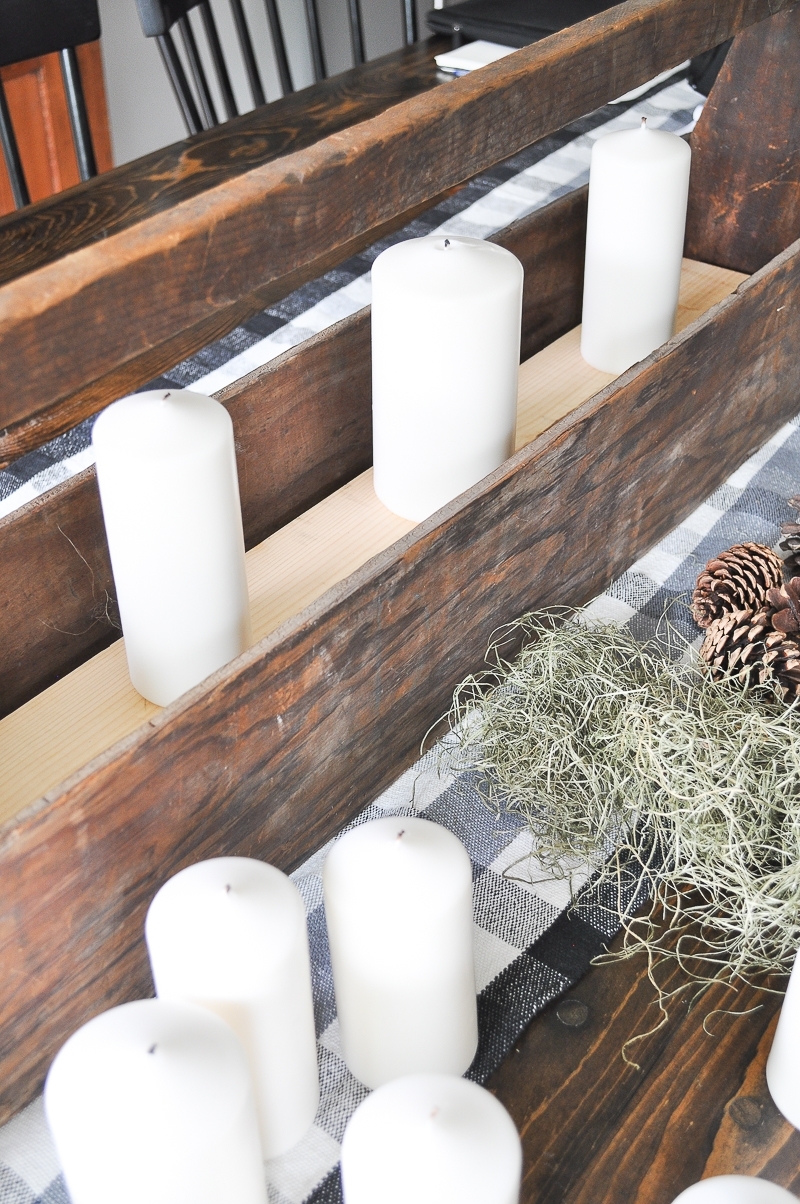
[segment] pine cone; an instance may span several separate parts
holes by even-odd
[[[763,660],[766,651],[765,640],[771,633],[768,610],[762,607],[757,610],[746,608],[726,611],[709,623],[700,652],[701,659],[707,663],[710,674],[716,681],[730,674],[744,686],[755,684],[760,680],[764,669]]]
[[[800,645],[797,638],[779,631],[774,631],[767,636],[765,643],[766,650],[763,656],[763,669],[759,679],[763,682],[772,677],[786,701],[790,702],[800,696]]]
[[[800,576],[796,576],[782,586],[770,588],[767,593],[767,612],[771,631],[766,638],[763,662],[765,671],[762,680],[771,674],[787,702],[800,695]]]
[[[769,588],[766,595],[766,603],[769,613],[770,625],[775,631],[797,638],[800,633],[800,575],[795,577],[781,586]]]
[[[800,574],[800,523],[792,521],[781,525],[781,535],[786,537],[779,542],[780,549],[787,554],[784,559],[784,576],[787,581]],[[794,509],[800,511],[800,495],[790,498],[788,504]]]
[[[768,547],[754,543],[736,544],[709,562],[698,577],[692,600],[692,612],[695,620],[701,628],[709,628],[711,624],[725,614],[747,610],[753,614],[763,607],[767,590],[780,584],[782,577],[782,562]]]
[[[745,687],[774,682],[786,702],[800,697],[800,576],[782,587],[773,587],[768,592],[766,605],[756,610],[749,608],[725,612],[709,624],[700,653],[701,659],[707,663],[710,675],[716,680],[729,676]]]

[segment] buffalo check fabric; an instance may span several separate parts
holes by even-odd
[[[479,1050],[468,1076],[483,1081],[501,1062],[529,1023],[547,1004],[569,990],[616,931],[614,919],[587,866],[577,864],[561,879],[543,873],[527,828],[513,811],[487,809],[479,780],[468,770],[448,769],[456,763],[441,746],[428,753],[355,819],[356,825],[385,814],[416,814],[448,827],[463,841],[472,859],[474,886],[474,927],[480,1034]],[[775,546],[781,523],[792,516],[786,501],[800,485],[800,416],[782,428],[690,516],[618,578],[589,608],[592,615],[627,625],[642,641],[657,638],[665,607],[676,597],[686,596],[705,560],[736,541],[751,540]],[[341,1198],[337,1163],[341,1138],[349,1116],[367,1093],[348,1071],[341,1058],[322,897],[321,873],[328,845],[321,849],[292,875],[306,906],[311,953],[322,1099],[314,1125],[296,1148],[266,1165],[269,1204],[339,1204]],[[67,1204],[67,1197],[39,1098],[0,1130],[0,1204]],[[673,607],[670,620],[687,646],[699,640],[686,608]],[[627,889],[635,906],[637,885],[633,875]]]
[[[450,828],[466,845],[473,863],[475,948],[480,1030],[479,1048],[469,1076],[481,1082],[499,1065],[533,1017],[577,982],[617,928],[587,865],[575,865],[562,879],[544,874],[523,821],[510,810],[489,811],[480,784],[469,770],[456,770],[439,748],[429,753],[356,818],[355,824],[389,813],[419,815]],[[638,99],[598,111],[472,181],[462,191],[403,230],[262,313],[155,382],[213,392],[369,302],[369,270],[376,255],[392,241],[439,231],[484,237],[587,181],[592,141],[609,131],[637,125],[642,115],[659,127],[681,133],[690,128],[699,97],[679,74]],[[800,484],[800,419],[788,424],[683,523],[627,571],[589,608],[596,616],[624,623],[641,639],[654,638],[667,601],[688,591],[705,559],[737,540],[748,539],[774,545],[781,522],[791,516],[785,501]],[[295,1149],[266,1165],[269,1204],[340,1204],[338,1155],[345,1124],[366,1093],[342,1062],[322,900],[321,870],[327,850],[321,849],[292,875],[306,905],[311,952],[322,1100],[314,1125]],[[69,1204],[39,1097],[0,1130],[0,1204]],[[91,420],[0,473],[0,515],[5,514],[91,463]],[[698,635],[684,611],[677,607],[671,619],[688,645]],[[628,886],[632,904],[638,887],[633,876]]]

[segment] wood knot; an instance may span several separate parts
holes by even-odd
[[[728,1109],[729,1116],[737,1126],[746,1131],[756,1129],[762,1122],[762,1105],[759,1100],[753,1097],[740,1097],[733,1100]]]
[[[567,1027],[578,1028],[585,1024],[589,1015],[589,1007],[581,1001],[576,999],[564,999],[557,1006],[556,1013],[558,1020]]]

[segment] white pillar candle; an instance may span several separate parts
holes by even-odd
[[[771,1097],[782,1115],[796,1128],[800,1129],[800,951],[795,959],[766,1066],[766,1080]]]
[[[400,1076],[418,1072],[464,1073],[474,1057],[478,1040],[476,995],[473,955],[472,878],[470,858],[458,838],[440,825],[415,817],[385,817],[357,827],[336,841],[327,857],[323,873],[324,898],[343,1057],[354,1076],[371,1089]]]
[[[687,142],[672,133],[650,129],[644,124],[638,129],[604,135],[594,145],[591,159],[581,346],[582,356],[591,366],[618,375],[671,337],[677,310],[684,240],[691,153]]]
[[[394,514],[419,522],[495,469],[514,452],[523,278],[522,265],[507,249],[470,237],[435,235],[396,244],[379,254],[372,267],[372,346],[374,485],[378,497]]]
[[[146,917],[145,934],[158,998],[201,1004],[225,1019],[237,1033],[247,1053],[253,1076],[264,1156],[273,1158],[291,1148],[312,1125],[319,1098],[310,962],[304,906],[300,894],[287,876],[273,866],[249,858],[229,857],[200,862],[176,874],[156,894]]]
[[[672,1204],[797,1204],[797,1198],[783,1187],[764,1179],[742,1175],[725,1175],[711,1177],[695,1183],[680,1194]]]
[[[164,390],[132,395],[113,404],[100,415],[92,431],[99,487],[131,682],[146,699],[164,706],[246,649],[250,640],[248,595],[244,561],[244,547],[232,424],[225,407],[211,398],[186,391]]]
[[[374,1092],[359,1106],[347,1126],[342,1145],[341,1167],[344,1204],[515,1204],[519,1199],[522,1165],[521,1143],[514,1123],[503,1105],[483,1088],[470,1081],[447,1075],[414,1075],[392,1081]]]
[[[249,1072],[244,1052],[230,1026],[201,1008],[144,1000],[119,1006],[92,1019],[68,1040],[54,1060],[45,1085],[44,1106],[72,1204],[244,1204],[266,1204],[265,1181]]]

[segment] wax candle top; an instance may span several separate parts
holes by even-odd
[[[592,151],[592,166],[598,160],[623,167],[629,164],[642,164],[649,170],[656,170],[663,165],[667,171],[673,170],[671,164],[687,162],[691,157],[690,147],[684,139],[670,132],[654,129],[645,123],[633,130],[620,131],[597,138]]]
[[[229,857],[208,860],[191,866],[176,874],[158,891],[149,908],[145,925],[146,940],[154,962],[159,966],[158,980],[159,994],[170,995],[173,980],[180,983],[180,994],[200,998],[247,999],[270,992],[296,946],[298,929],[304,931],[305,913],[301,896],[289,878],[274,866],[249,858]]]
[[[471,884],[471,864],[466,850],[456,836],[442,826],[422,818],[388,816],[354,828],[333,845],[324,865],[325,889],[336,893],[338,909],[350,907],[361,913],[365,896],[376,900],[403,898],[405,919],[411,914],[425,914],[432,906],[441,907],[448,899],[461,902],[465,881]]]
[[[681,1193],[673,1204],[736,1204],[797,1204],[797,1197],[781,1186],[761,1178],[742,1175],[725,1175],[711,1177],[694,1184]]]
[[[207,455],[211,443],[223,444],[230,436],[232,425],[228,412],[218,401],[205,395],[185,390],[153,390],[125,397],[114,403],[100,414],[93,428],[92,440],[100,455],[113,455],[116,464],[122,452],[126,459],[145,465],[148,461],[191,457],[196,454]]]
[[[378,1198],[388,1204],[416,1199],[482,1204],[487,1201],[509,1204],[517,1199],[522,1169],[521,1143],[512,1119],[499,1101],[481,1086],[453,1075],[419,1074],[397,1079],[378,1088],[360,1105],[347,1126],[342,1143],[342,1167],[345,1202]]]
[[[78,1127],[91,1115],[93,1125],[107,1125],[110,1134],[119,1134],[129,1127],[160,1145],[162,1133],[174,1138],[177,1124],[196,1147],[218,1142],[221,1120],[239,1117],[250,1105],[250,1077],[243,1051],[233,1031],[225,1022],[204,1009],[190,1005],[169,1003],[158,1000],[142,1000],[118,1006],[92,1019],[68,1039],[53,1062],[45,1085],[45,1106],[48,1114],[58,1113],[58,1129],[63,1138],[72,1118]],[[121,1076],[127,1085],[126,1092],[118,1090]],[[95,1133],[96,1142],[102,1145],[102,1132]],[[109,1099],[116,1101],[112,1110],[104,1104]],[[142,1099],[147,1099],[146,1115],[142,1109]],[[214,1109],[209,1109],[209,1097],[214,1100]]]
[[[432,235],[398,243],[381,253],[373,265],[373,281],[385,276],[394,290],[406,291],[417,298],[424,296],[434,301],[473,296],[490,298],[495,294],[504,296],[509,288],[520,287],[524,271],[518,259],[506,249],[480,239],[454,235]]]

